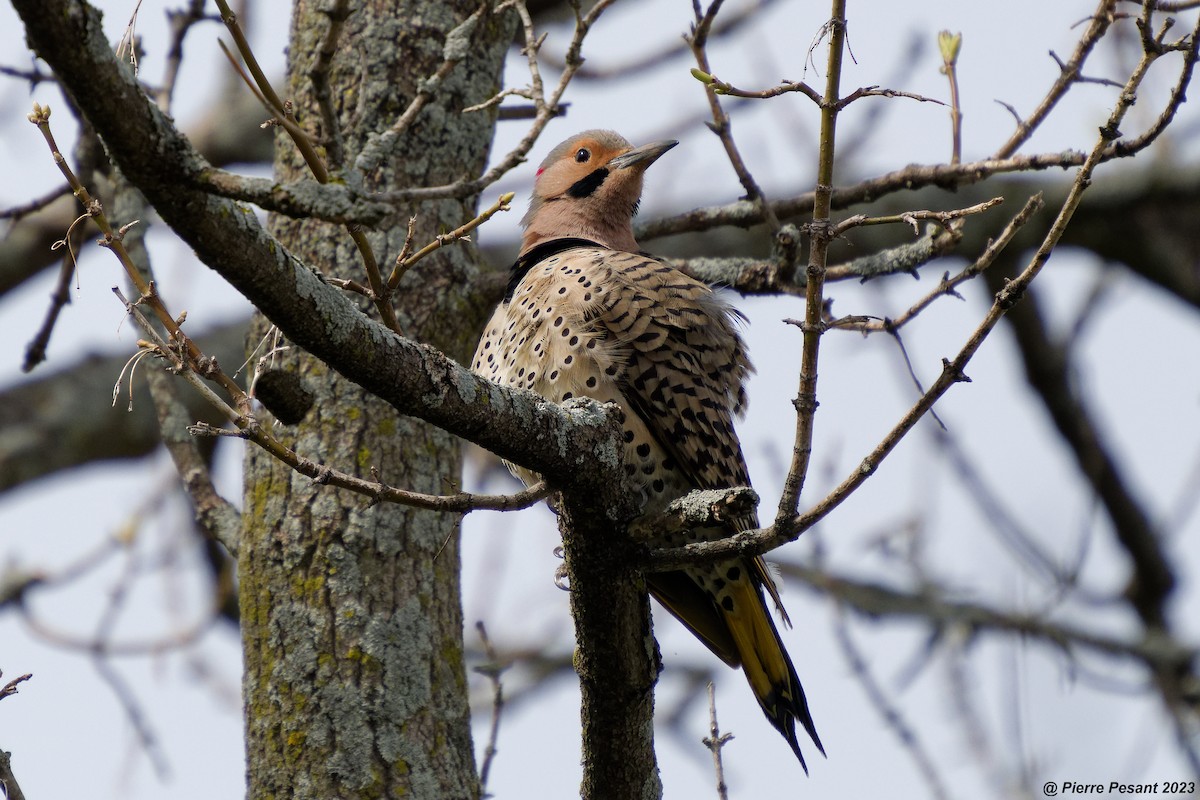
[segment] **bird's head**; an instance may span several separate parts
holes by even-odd
[[[545,241],[566,237],[586,238],[614,249],[636,252],[638,247],[632,233],[632,219],[641,197],[644,170],[678,142],[665,140],[634,148],[620,135],[608,130],[589,130],[573,136],[552,149],[538,169],[529,209],[522,221],[525,231],[522,244],[522,253]]]

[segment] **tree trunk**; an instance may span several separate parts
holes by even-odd
[[[408,797],[471,798],[479,796],[469,725],[460,595],[457,517],[392,505],[369,505],[363,497],[315,484],[252,446],[245,463],[245,532],[239,558],[250,798]],[[368,477],[373,466],[386,483],[428,493],[443,493],[457,484],[461,466],[458,439],[432,426],[406,416],[294,347],[275,357],[270,367],[294,373],[315,401],[299,424],[275,429],[280,438],[308,458]],[[442,66],[445,36],[478,8],[474,0],[415,0],[397,5],[352,2],[328,78],[350,170],[372,133],[387,130],[409,105],[423,81]],[[499,89],[504,53],[513,33],[513,15],[482,19],[471,34],[470,56],[455,67],[406,133],[362,181],[366,191],[448,183],[484,167],[495,121],[491,112],[460,114],[462,108],[484,101]],[[480,327],[481,310],[473,308],[466,293],[478,267],[473,245],[455,245],[424,260],[405,278],[395,299],[403,330],[463,361]],[[309,76],[329,26],[328,1],[295,3],[286,95],[295,103],[298,122],[328,145]],[[288,249],[325,274],[364,281],[362,261],[344,227],[275,217],[270,227]],[[414,208],[418,245],[474,216],[475,199],[431,201]],[[408,209],[367,234],[385,277],[405,238]],[[276,177],[285,182],[307,177],[307,171],[288,138],[279,132]],[[253,328],[251,349],[269,325],[261,319]]]

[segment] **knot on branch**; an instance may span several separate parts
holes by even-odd
[[[961,382],[972,382],[970,377],[966,375],[956,363],[944,358],[942,360],[943,372],[947,374],[952,382],[956,383]]]
[[[636,541],[652,541],[664,534],[674,533],[708,527],[727,526],[753,513],[758,504],[759,498],[755,491],[748,487],[735,487],[730,489],[696,490],[671,502],[664,511],[645,515],[631,523],[629,527],[630,534]]]
[[[284,425],[294,425],[299,423],[312,407],[315,401],[314,396],[295,372],[279,369],[270,369],[259,374],[254,384],[254,397],[260,402]]]

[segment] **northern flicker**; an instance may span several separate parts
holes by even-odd
[[[736,326],[740,315],[708,288],[669,265],[639,251],[631,226],[641,195],[644,171],[677,142],[663,141],[635,148],[615,132],[591,129],[556,146],[539,167],[528,212],[523,219],[524,237],[504,298],[488,324],[473,359],[473,372],[503,385],[527,388],[557,403],[583,395],[624,408],[624,469],[644,498],[647,512],[658,510],[690,490],[749,486],[749,475],[731,419],[742,414],[747,401],[742,383],[753,369]],[[767,719],[781,732],[807,773],[795,730],[797,720],[823,754],[799,679],[768,611],[764,590],[788,624],[774,583],[762,558],[742,559],[647,576],[650,593],[729,666],[742,668]],[[664,546],[729,534],[728,529],[663,538]],[[513,471],[528,485],[538,477],[516,466]],[[757,520],[749,515],[736,528],[757,527]]]

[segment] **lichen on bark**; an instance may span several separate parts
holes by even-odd
[[[463,660],[457,517],[392,505],[368,506],[363,497],[318,485],[251,447],[245,462],[245,527],[239,567],[244,646],[250,797],[478,797]],[[461,472],[458,439],[426,423],[398,415],[393,408],[294,347],[278,356],[274,367],[294,371],[314,397],[313,407],[298,425],[275,432],[305,457],[370,476],[371,466],[390,484],[439,495]],[[415,0],[395,6],[352,2],[329,78],[349,165],[372,133],[387,129],[441,63],[445,36],[478,8],[473,0],[450,2]],[[460,114],[461,108],[485,101],[497,88],[514,21],[503,17],[475,27],[470,55],[448,76],[420,117],[371,173],[355,177],[367,191],[444,183],[485,165],[494,120],[488,113]],[[463,317],[465,293],[478,265],[474,248],[468,244],[440,250],[406,275],[395,300],[404,330],[462,359],[480,326],[477,315]],[[361,261],[343,227],[276,217],[270,229],[289,250],[327,275],[362,279]],[[294,7],[286,93],[307,129],[320,126],[309,75],[328,24],[324,3],[300,1]],[[367,235],[381,265],[388,265],[401,248],[409,215],[416,215],[419,242],[462,223],[476,213],[473,200],[439,200],[400,210]],[[287,183],[304,176],[303,165],[282,133],[277,133],[276,179]],[[268,324],[259,320],[250,338],[263,335]]]

